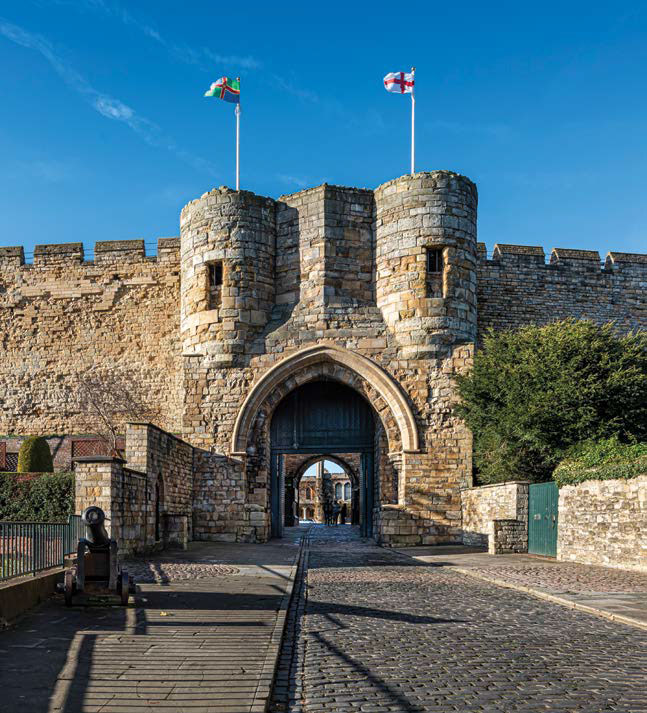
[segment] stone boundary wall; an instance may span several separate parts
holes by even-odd
[[[487,546],[489,554],[498,554],[514,552],[527,552],[528,542],[528,501],[529,483],[525,481],[513,481],[509,482],[465,489],[461,490],[463,544],[474,546]]]
[[[557,559],[629,569],[647,572],[647,474],[632,479],[592,480],[573,486],[563,486],[559,492],[559,522],[557,552]]]
[[[186,540],[181,533],[186,527],[188,540],[192,538],[193,462],[193,446],[152,424],[144,423],[131,423],[126,427],[125,458],[130,466],[146,474],[150,488],[154,491],[158,486],[161,505],[161,511],[166,519],[162,528],[165,542],[177,542],[181,544]]]
[[[124,553],[140,553],[168,546],[186,547],[193,535],[192,521],[193,447],[174,436],[151,424],[127,424],[125,449],[127,460],[105,456],[90,456],[75,459],[76,487],[76,513],[91,505],[99,505],[106,514],[108,530]]]
[[[496,245],[491,261],[487,259],[484,243],[478,243],[479,259],[477,275],[479,340],[483,338],[486,329],[512,329],[532,324],[544,324],[565,318],[588,319],[600,324],[612,321],[616,323],[619,331],[625,333],[632,329],[647,328],[647,255],[609,252],[603,266],[598,252],[557,248],[552,250],[548,265],[542,247],[511,245]]]

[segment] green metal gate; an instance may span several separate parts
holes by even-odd
[[[559,493],[556,483],[550,482],[529,485],[528,553],[555,557],[557,549],[558,515],[558,505]]]

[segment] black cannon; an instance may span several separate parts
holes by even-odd
[[[65,573],[64,590],[66,605],[71,606],[76,595],[118,595],[123,606],[128,603],[130,584],[128,573],[119,567],[117,555],[118,548],[116,540],[110,538],[105,528],[105,512],[95,505],[85,509],[81,517],[86,527],[86,538],[80,538],[77,549],[77,564]]]

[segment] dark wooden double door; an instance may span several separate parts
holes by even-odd
[[[353,389],[343,384],[331,380],[311,382],[295,389],[283,399],[274,412],[271,423],[271,507],[272,537],[281,537],[283,531],[285,495],[284,471],[282,457],[286,454],[312,454],[361,453],[360,490],[359,494],[360,526],[362,535],[369,537],[373,535],[373,513],[375,501],[375,424],[373,412],[368,402]]]

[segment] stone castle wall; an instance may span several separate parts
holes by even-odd
[[[615,322],[621,332],[647,327],[647,255],[609,252],[603,265],[598,252],[557,248],[552,250],[548,265],[542,247],[507,245],[496,245],[491,260],[486,259],[485,246],[479,243],[478,292],[478,325],[480,339],[488,327],[496,330],[517,328],[529,324],[545,324],[556,320],[570,318],[592,320],[599,324]]]
[[[593,480],[573,486],[563,486],[559,492],[559,521],[557,551],[557,559],[631,569],[647,572],[647,475],[631,479]]]
[[[106,514],[108,531],[118,542],[123,553],[144,552],[171,545],[184,547],[192,536],[193,466],[194,450],[191,445],[153,425],[137,423],[127,425],[125,443],[126,460],[107,456],[89,456],[75,459],[76,512],[80,513],[89,505],[98,505]]]
[[[179,292],[180,284],[179,239],[159,239],[157,259],[145,257],[143,241],[118,241],[111,243],[96,243],[94,261],[85,261],[82,244],[35,246],[33,264],[25,264],[23,248],[0,248],[0,378],[2,397],[0,413],[0,434],[92,433],[91,419],[77,407],[78,375],[93,367],[96,372],[118,373],[149,400],[155,421],[169,430],[179,430],[181,411],[181,384],[179,324]]]

